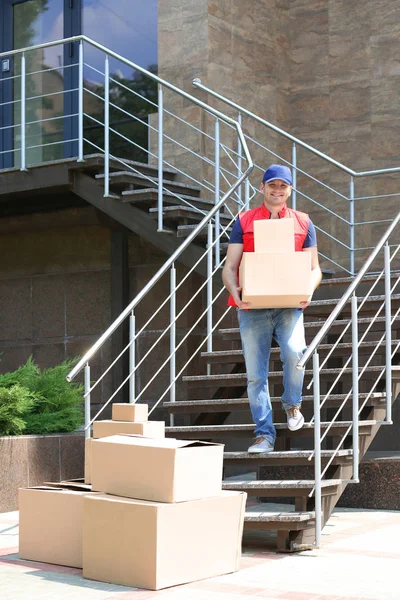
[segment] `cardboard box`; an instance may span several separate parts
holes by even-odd
[[[239,280],[242,287],[242,301],[251,303],[250,308],[299,308],[302,301],[306,301],[313,292],[311,278],[311,254],[307,252],[295,252],[291,254],[267,254],[243,253],[239,271]]]
[[[19,490],[19,558],[78,568],[82,568],[83,499],[89,492],[85,490],[75,490],[41,486]]]
[[[84,477],[84,482],[88,484],[92,483],[91,482],[91,448],[92,438],[89,438],[85,440],[85,444]]]
[[[254,248],[256,253],[293,253],[295,249],[294,220],[290,218],[284,218],[282,219],[266,219],[254,221]]]
[[[117,421],[121,421],[142,422],[148,420],[148,404],[139,404],[117,403],[112,404],[112,420]]]
[[[223,455],[224,445],[198,441],[178,440],[172,438],[154,439],[125,435],[127,436],[115,436],[92,441],[92,490],[126,497],[161,502],[179,502],[215,496],[221,493],[222,487]]]
[[[141,435],[150,438],[165,438],[165,425],[164,421],[146,421],[142,422],[120,421],[104,420],[102,421],[95,421],[93,424],[93,438],[95,439],[122,434],[128,434]]]
[[[106,495],[87,496],[84,501],[83,570],[85,578],[116,584],[157,590],[171,586],[234,572],[239,568],[246,496],[245,493],[224,491],[217,497],[170,504],[149,502]]]

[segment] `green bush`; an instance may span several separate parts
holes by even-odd
[[[27,362],[14,372],[0,375],[0,391],[5,390],[0,396],[0,435],[37,434],[44,434],[74,431],[83,424],[83,407],[82,398],[83,388],[81,384],[66,382],[66,375],[76,363],[76,359],[65,361],[58,366],[41,371],[30,356]]]

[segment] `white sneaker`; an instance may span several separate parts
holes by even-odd
[[[261,436],[261,437],[256,438],[255,442],[248,449],[248,453],[265,453],[272,452],[274,449],[274,445],[269,442],[266,438]]]
[[[286,410],[288,429],[292,431],[295,431],[302,428],[304,424],[304,417],[300,411],[300,407],[295,406],[290,409]]]

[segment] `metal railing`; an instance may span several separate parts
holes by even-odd
[[[274,162],[278,161],[288,165],[292,170],[293,184],[292,207],[310,213],[318,233],[318,244],[321,261],[324,267],[345,272],[353,276],[367,258],[368,252],[374,248],[380,234],[396,214],[396,200],[400,193],[400,167],[370,170],[357,172],[241,106],[233,101],[202,84],[200,79],[193,79],[193,86],[206,92],[215,99],[237,111],[237,119],[241,124],[246,139],[255,161],[255,172],[260,180],[267,161]],[[386,207],[385,218],[375,218],[380,212],[382,198],[393,199],[393,206],[390,210]],[[288,141],[287,145],[274,152],[275,141],[266,135],[269,130],[278,136],[279,140]],[[247,133],[247,122],[257,122],[257,138]],[[382,179],[389,176],[396,177],[394,192],[389,185],[385,193],[386,183]],[[328,173],[322,178],[312,174],[324,169],[324,165],[332,169],[334,173]],[[371,194],[371,181],[378,182],[379,193]],[[370,242],[366,246],[365,239]],[[267,137],[268,142],[263,141]]]
[[[392,313],[392,299],[400,300],[400,277],[398,268],[393,267],[394,261],[398,263],[400,255],[399,234],[400,212],[385,233],[351,284],[344,293],[334,309],[310,344],[297,365],[302,370],[312,356],[313,362],[313,378],[308,387],[313,385],[314,403],[314,450],[310,453],[309,460],[314,459],[315,485],[309,496],[315,495],[316,529],[316,546],[321,544],[322,503],[321,482],[338,453],[345,443],[351,443],[353,459],[353,478],[347,483],[358,483],[359,474],[359,422],[361,413],[374,393],[381,380],[385,375],[386,415],[385,421],[379,424],[392,424],[392,359],[400,347],[400,342],[392,342],[392,328],[399,323],[400,308]],[[321,371],[345,335],[351,336],[351,350],[348,358],[322,398],[321,391]],[[321,451],[323,443],[334,424],[339,422],[344,411],[348,410],[351,401],[351,414],[348,425],[338,444],[323,469],[321,465]],[[321,429],[321,410],[329,399],[336,386],[351,374],[351,384],[345,384],[349,391],[322,434]],[[349,302],[351,302],[351,317],[321,364],[318,350],[319,346]],[[371,294],[383,280],[384,286],[384,300],[378,307],[374,315],[369,317],[364,333],[359,336],[359,314],[366,302],[380,298]],[[357,298],[356,293],[369,269],[377,261],[382,250],[384,254],[384,267],[368,291],[362,294],[362,299]],[[359,348],[373,332],[373,327],[379,320],[384,323],[384,330],[378,339],[373,338],[374,346],[364,365],[359,366]],[[359,400],[360,385],[368,372],[377,379],[368,383],[367,393],[363,401]],[[385,345],[384,364],[374,364],[378,359],[378,350]]]

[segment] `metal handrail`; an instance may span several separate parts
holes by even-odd
[[[305,365],[329,329],[336,318],[343,308],[344,304],[348,301],[351,296],[377,255],[400,221],[400,211],[394,219],[391,225],[386,231],[367,260],[366,261],[349,287],[344,293],[336,306],[310,344],[297,365],[297,369],[304,369]]]
[[[276,126],[234,102],[202,84],[200,78],[195,78],[192,83],[195,88],[201,89],[244,114],[257,121],[265,126],[309,151],[354,177],[361,177],[396,172],[400,172],[400,167],[396,167],[385,169],[357,172],[330,157]]]

